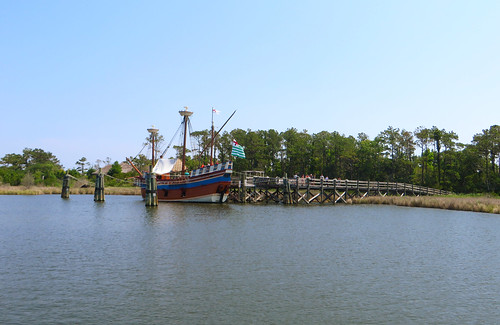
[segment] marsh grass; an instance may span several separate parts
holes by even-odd
[[[61,187],[50,187],[28,186],[10,186],[2,185],[0,188],[0,195],[33,195],[56,194],[61,194]],[[140,195],[140,187],[106,187],[105,190],[105,195]],[[70,195],[73,194],[77,195],[80,194],[94,194],[94,187],[75,187],[70,189]]]
[[[465,211],[482,212],[500,214],[500,198],[488,196],[455,196],[418,196],[420,197],[405,196],[401,197],[397,196],[389,196],[383,197],[373,196],[362,198],[356,198],[351,201],[355,204],[382,204],[402,206],[434,208]]]

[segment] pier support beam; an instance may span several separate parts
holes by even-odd
[[[246,202],[247,189],[246,184],[246,175],[243,173],[241,173],[240,176],[240,203],[241,203],[245,204]]]
[[[289,197],[290,199],[290,190],[289,181],[287,177],[285,175],[285,178],[283,178],[283,203],[286,205],[291,203]]]

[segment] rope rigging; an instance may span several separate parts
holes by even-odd
[[[163,157],[170,147],[171,147],[172,143],[176,136],[179,132],[180,131],[183,124],[181,122],[181,124],[178,128],[171,140],[167,147],[166,148],[162,153],[160,156],[161,157]]]
[[[144,145],[138,154],[133,158],[131,159],[136,159],[142,152],[144,149],[148,144],[149,143],[145,143]]]

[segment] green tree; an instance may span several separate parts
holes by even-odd
[[[319,175],[323,175],[327,174],[327,168],[330,156],[331,136],[330,132],[323,131],[312,135],[312,149],[313,147],[311,163],[313,172]]]
[[[35,179],[34,177],[31,173],[27,172],[23,177],[21,181],[21,185],[22,185],[26,187],[30,187],[34,185],[35,185]]]
[[[445,132],[444,128],[443,130],[438,129],[436,126],[433,126],[431,130],[431,135],[434,142],[434,145],[437,152],[437,181],[438,187],[441,187],[441,155],[440,157],[443,134]]]
[[[362,133],[363,134],[358,135],[358,139],[356,144],[356,148],[357,152],[356,155],[358,159],[356,168],[358,172],[357,178],[365,180],[378,180],[382,179],[381,171],[383,146],[381,145],[379,141],[374,140],[370,140],[367,135]]]
[[[231,160],[232,141],[232,137],[231,134],[226,131],[222,132],[224,133],[218,135],[216,139],[216,145],[218,156],[218,158],[219,162],[223,162]]]
[[[194,143],[195,147],[193,151],[196,160],[199,161],[199,164],[208,164],[210,160],[210,154],[211,134],[211,130],[203,130],[201,131],[197,131],[191,132],[191,138]],[[179,150],[176,157],[180,157]],[[183,149],[180,146],[179,149]]]
[[[483,182],[485,183],[487,191],[491,191],[494,192],[498,190],[500,176],[496,173],[497,167],[495,161],[496,157],[499,155],[500,149],[500,126],[494,125],[487,129],[483,129],[481,133],[474,135],[473,139],[473,143],[476,147],[478,152],[482,158],[483,162],[483,167],[478,170],[482,171],[483,177]]]
[[[111,176],[115,177],[119,176],[122,172],[122,169],[120,163],[117,161],[115,161],[112,165],[110,169],[107,174]]]
[[[401,137],[399,128],[395,128],[390,125],[386,130],[381,132],[377,137],[377,139],[383,146],[385,150],[385,154],[390,155],[391,165],[391,180],[395,180],[397,161],[400,157],[401,149]]]
[[[49,164],[60,169],[63,169],[58,159],[51,153],[38,148],[34,149],[26,148],[23,151],[23,157],[25,164],[27,168],[34,166],[38,164]]]
[[[26,161],[22,154],[17,154],[13,153],[11,154],[7,154],[1,159],[0,160],[0,164],[3,166],[12,168],[18,170],[23,170],[26,166]]]
[[[420,165],[421,171],[421,179],[420,184],[423,185],[426,183],[424,182],[425,176],[425,171],[427,167],[428,146],[431,141],[430,130],[422,126],[418,128],[417,129],[414,133],[417,139],[416,143],[421,149],[421,163],[420,161],[421,167]]]
[[[311,149],[312,137],[308,134],[306,129],[299,133],[296,128],[291,128],[282,133],[284,150],[284,157],[283,161],[284,167],[283,171],[290,175],[299,174],[303,175],[310,173],[310,167],[312,150]]]
[[[86,157],[83,157],[79,159],[75,164],[79,166],[77,169],[78,170],[82,173],[80,174],[85,174],[85,166],[88,164],[87,159]]]
[[[263,161],[262,165],[265,173],[270,176],[282,176],[281,155],[283,138],[281,136],[276,130],[272,129],[267,131],[258,131],[256,132],[259,137],[263,139],[263,141],[260,154]]]
[[[151,160],[143,154],[139,154],[134,158],[131,157],[129,158],[136,167],[138,169],[141,171],[148,171],[149,165],[151,165]]]

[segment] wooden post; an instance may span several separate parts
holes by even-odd
[[[283,179],[283,203],[286,205],[290,203],[289,201],[289,197],[288,188],[289,188],[288,183],[288,179],[285,173],[285,177]]]
[[[368,180],[367,187],[367,197],[370,196],[370,180]]]
[[[246,203],[246,189],[247,191],[246,184],[246,180],[245,173],[242,172],[240,175],[240,181],[241,185],[240,190],[240,202],[242,203]]]
[[[297,201],[296,203],[298,204],[299,195],[300,181],[300,177],[297,177],[296,180],[296,184],[294,192],[290,194],[290,199],[294,204],[295,200]],[[293,197],[292,195],[293,193]]]
[[[95,188],[94,195],[94,201],[97,202],[101,202],[105,201],[104,192],[104,176],[102,173],[100,168],[99,171],[99,172],[96,176]]]
[[[264,183],[266,184],[264,186],[265,192],[265,200],[266,204],[268,203],[269,199],[269,181],[268,181]]]
[[[285,173],[283,180],[283,184],[284,188],[283,193],[283,203],[286,205],[295,203],[293,201],[291,187],[290,181],[287,176],[287,173]]]
[[[334,187],[333,200],[333,204],[336,204],[336,201],[337,181],[338,180],[334,179]]]
[[[346,178],[345,183],[345,201],[347,201],[349,194],[348,180]]]
[[[150,179],[151,177],[150,173],[145,173],[146,192],[145,199],[145,205],[147,206],[151,206],[151,186]]]
[[[152,171],[152,166],[150,166],[149,169],[149,173],[147,173],[146,178],[146,192],[145,205],[148,206],[158,206],[157,187],[156,176]]]
[[[257,201],[258,196],[257,193],[257,188],[256,179],[254,175],[253,180],[253,201],[254,199],[256,203]]]
[[[320,182],[320,201],[321,205],[323,203],[324,191],[324,177],[321,177]]]
[[[67,173],[63,178],[62,189],[61,194],[61,198],[69,198],[70,195],[69,190],[69,176]]]
[[[311,196],[310,191],[310,180],[311,180],[308,176],[306,179],[306,200],[308,204],[309,202],[309,200]]]
[[[238,177],[240,178],[238,182],[238,187],[237,196],[235,196],[235,200],[237,197],[237,202],[241,202],[241,194],[242,186],[241,175]]]

